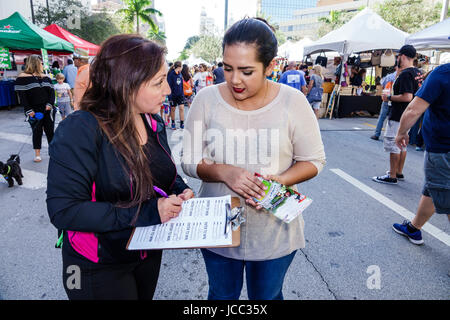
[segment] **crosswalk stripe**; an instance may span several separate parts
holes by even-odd
[[[32,139],[31,134],[29,135],[20,134],[3,132],[0,131],[0,139],[12,141],[20,143],[25,143],[33,145],[32,144]],[[42,141],[42,147],[48,148],[48,144],[44,137]]]
[[[365,193],[381,203],[406,219],[411,220],[414,218],[415,214],[386,197],[373,189],[362,183],[358,180],[354,178],[340,169],[329,169],[334,173],[356,187]],[[450,246],[450,236],[446,233],[428,222],[422,227],[422,230],[428,233],[448,246]]]

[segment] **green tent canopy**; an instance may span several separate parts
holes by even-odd
[[[38,27],[30,22],[17,12],[16,12],[9,17],[0,21],[0,47],[5,47],[7,48],[21,50],[34,49],[38,50],[43,48],[49,50],[74,52],[74,46],[70,43]]]

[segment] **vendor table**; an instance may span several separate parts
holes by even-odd
[[[0,81],[0,107],[7,107],[12,106],[17,104],[17,100],[16,95],[14,88],[14,83],[15,83],[14,79],[9,81]]]
[[[382,102],[381,96],[366,96],[364,95],[360,96],[340,95],[339,100],[339,104],[337,112],[337,117],[340,118],[348,116],[353,112],[360,111],[368,111],[372,115],[379,114]]]

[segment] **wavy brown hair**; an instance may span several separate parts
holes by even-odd
[[[80,109],[92,113],[96,118],[100,127],[111,143],[122,157],[125,163],[122,163],[126,176],[130,176],[130,188],[132,192],[131,201],[115,204],[122,207],[129,207],[138,206],[137,212],[131,224],[135,225],[142,203],[154,195],[152,177],[148,160],[141,144],[134,120],[134,105],[139,88],[154,77],[160,69],[165,60],[166,49],[153,42],[138,35],[123,34],[110,37],[102,45],[90,68],[90,86],[84,95],[80,104]]]

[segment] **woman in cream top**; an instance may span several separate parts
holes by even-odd
[[[235,35],[250,34],[252,32],[239,32],[239,28],[251,28],[262,29],[271,38],[273,33],[266,24],[256,19],[245,19],[238,22],[227,31],[224,40],[224,67],[226,83],[205,88],[195,97],[186,122],[183,145],[182,168],[187,175],[202,180],[199,197],[210,197],[227,195],[238,196],[245,207],[244,216],[246,220],[241,226],[241,245],[235,248],[218,248],[203,250],[210,283],[209,299],[235,299],[240,290],[232,293],[217,282],[214,276],[216,264],[211,264],[207,255],[215,254],[215,258],[233,259],[245,262],[262,262],[282,258],[293,254],[283,272],[282,279],[296,250],[305,246],[303,219],[301,215],[289,224],[285,223],[256,205],[251,198],[263,192],[263,185],[255,178],[254,173],[259,173],[287,185],[293,185],[312,178],[321,171],[325,163],[324,149],[317,120],[305,96],[298,90],[268,80],[264,77],[272,72],[275,54],[267,61],[261,61],[260,51],[265,49],[260,45],[247,44],[248,40],[235,40]],[[247,265],[247,288],[250,299],[273,299],[282,298],[281,291],[275,296],[257,294],[261,289],[249,284],[248,275],[249,269]],[[219,272],[225,279],[227,267]]]

